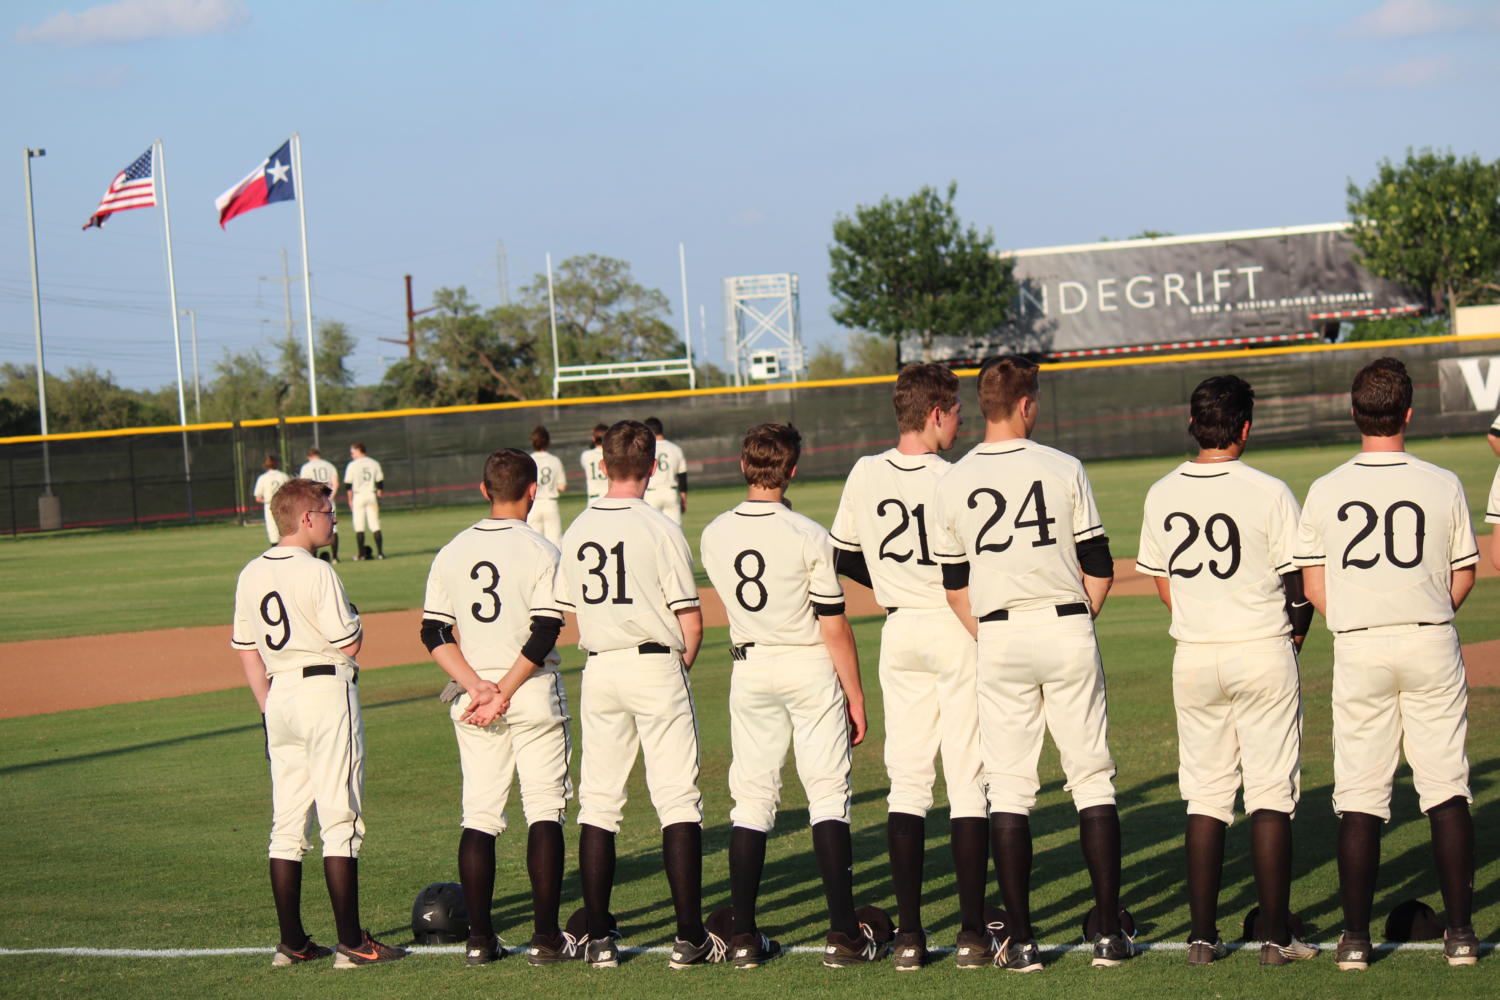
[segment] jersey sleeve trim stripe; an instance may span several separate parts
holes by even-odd
[[[559,599],[558,602],[560,604],[565,608],[570,609],[576,609],[576,604]]]
[[[842,539],[838,536],[833,534],[830,532],[829,536],[832,541],[837,544],[853,548],[859,548],[859,543]]]
[[[237,648],[244,649],[253,649],[257,648],[257,643],[253,641],[245,642],[231,638],[231,645]]]
[[[696,596],[688,598],[684,598],[668,601],[666,605],[670,608],[679,605],[696,605],[700,603],[700,599]]]
[[[1275,567],[1274,572],[1279,574],[1283,572],[1283,570],[1293,567],[1293,562],[1289,561]]]
[[[1479,557],[1479,553],[1477,551],[1451,561],[1451,565],[1456,566],[1461,563],[1465,563],[1471,561],[1477,561]]]
[[[1142,562],[1137,560],[1136,565],[1139,570],[1146,572],[1163,574],[1167,571],[1162,568],[1151,566]]]
[[[824,594],[809,591],[809,596],[815,598],[824,598],[831,601],[842,601],[844,597],[843,593],[837,594]]]
[[[456,623],[457,619],[455,615],[423,608],[423,613],[424,617],[429,617],[443,619]]]
[[[1097,524],[1084,529],[1083,529],[1074,533],[1075,538],[1094,532],[1103,530],[1103,524]]]
[[[329,642],[336,647],[347,644],[357,637],[362,633],[362,628],[356,627],[354,631],[342,638],[338,639],[330,639]]]
[[[552,613],[560,615],[563,613],[561,609],[550,607],[536,607],[531,609],[531,613],[534,615],[545,613]]]

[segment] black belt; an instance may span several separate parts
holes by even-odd
[[[1451,620],[1442,622],[1427,622],[1405,623],[1415,625],[1419,627],[1437,627],[1451,624]],[[1369,630],[1370,627],[1362,627],[1353,629],[1336,631],[1335,634],[1340,635]]]
[[[1082,602],[1076,602],[1055,606],[1055,612],[1058,617],[1065,617],[1090,614],[1090,610],[1088,605]],[[1006,621],[1010,618],[1009,611],[1003,609],[981,616],[978,620],[982,622]]]
[[[666,654],[671,652],[671,648],[666,645],[654,642],[645,642],[636,647],[637,653],[642,655],[655,654]],[[587,655],[592,656],[597,655],[599,651],[590,651]]]
[[[753,641],[752,642],[731,646],[731,657],[733,661],[744,661],[747,657],[746,651],[750,648],[756,645]]]
[[[301,672],[303,679],[317,676],[337,676],[338,669],[334,665],[323,664],[304,667]],[[356,668],[353,672],[352,682],[357,685],[358,679],[358,672]],[[270,681],[275,681],[273,676]]]

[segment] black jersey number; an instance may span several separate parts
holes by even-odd
[[[1223,565],[1216,559],[1210,559],[1207,564],[1209,571],[1214,577],[1227,580],[1235,574],[1240,565],[1242,551],[1240,531],[1233,519],[1226,514],[1218,513],[1209,517],[1200,530],[1203,538],[1214,551],[1228,554],[1227,564]],[[1175,520],[1183,522],[1187,532],[1186,536],[1173,552],[1168,561],[1168,575],[1183,578],[1197,577],[1205,565],[1201,561],[1193,567],[1179,566],[1176,561],[1199,539],[1200,527],[1195,518],[1184,512],[1172,512],[1163,520],[1163,530],[1171,534]]]
[[[1395,566],[1406,569],[1419,565],[1423,559],[1425,540],[1425,511],[1413,501],[1398,501],[1390,505],[1381,516],[1371,504],[1358,500],[1345,502],[1336,513],[1340,521],[1350,520],[1352,511],[1358,511],[1364,516],[1364,522],[1344,550],[1341,561],[1341,568],[1370,569],[1379,563],[1380,553],[1364,557],[1353,556],[1353,550],[1370,536],[1382,520],[1384,524],[1384,555]],[[1404,559],[1398,552],[1397,513],[1404,510],[1411,512],[1413,543],[1413,553],[1410,559]]]
[[[597,542],[587,542],[580,546],[576,557],[579,562],[587,562],[591,549],[597,558],[597,563],[586,571],[599,580],[599,589],[597,596],[591,596],[587,584],[581,589],[584,602],[591,605],[602,604],[607,600],[616,605],[632,604],[634,600],[627,595],[624,543],[623,539],[607,551]],[[610,579],[606,572],[612,554],[614,558],[616,587],[614,597],[610,596]]]
[[[483,570],[489,573],[489,583],[481,588],[481,593],[489,596],[492,608],[487,611],[480,602],[473,603],[470,609],[472,617],[478,622],[489,623],[496,621],[501,615],[501,602],[496,589],[499,583],[499,575],[497,567],[492,562],[480,561],[471,568],[470,579],[480,581]]]
[[[1037,538],[1031,543],[1034,548],[1058,544],[1050,529],[1057,519],[1049,516],[1041,481],[1033,481],[1016,513],[1013,528],[1037,528]],[[988,518],[976,537],[975,553],[990,552],[1002,552],[1008,549],[1015,540],[1014,533],[1002,541],[986,542],[985,537],[1001,520],[1008,506],[1005,498],[999,491],[989,488],[979,488],[969,495],[967,502],[969,509],[978,509],[980,496],[988,496],[995,507],[993,514]],[[1032,516],[1026,517],[1029,510]]]
[[[903,552],[889,550],[890,544],[906,532],[914,520],[916,527],[916,547],[920,550],[916,565],[932,566],[937,564],[930,557],[925,517],[925,504],[917,504],[909,510],[900,499],[884,499],[876,507],[876,517],[884,519],[891,508],[900,516],[900,522],[883,538],[878,551],[878,557],[898,563],[906,563],[917,551],[910,548]]]
[[[279,592],[273,591],[265,595],[260,604],[260,614],[266,624],[274,628],[279,627],[283,630],[279,639],[275,638],[269,633],[265,635],[267,646],[274,651],[282,650],[290,640],[291,628],[285,604]],[[274,618],[272,611],[273,603],[275,610]]]
[[[765,556],[758,550],[751,549],[740,552],[734,560],[734,568],[739,580],[735,588],[736,601],[748,612],[759,612],[765,608],[769,597],[768,590],[762,579],[766,568]],[[746,599],[747,588],[754,596],[754,604]],[[747,571],[746,564],[753,562],[753,571]]]

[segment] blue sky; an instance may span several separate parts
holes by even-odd
[[[25,146],[48,149],[33,165],[48,371],[92,362],[131,386],[160,386],[174,379],[159,209],[116,214],[101,231],[80,231],[110,180],[158,137],[165,141],[180,307],[197,309],[204,373],[224,351],[266,343],[280,331],[279,249],[287,248],[299,273],[296,206],[278,203],[218,227],[211,203],[296,130],[302,134],[315,318],[344,320],[361,340],[355,371],[372,382],[403,349],[377,339],[404,335],[402,274],[413,273],[420,306],[437,286],[464,284],[482,305],[498,302],[496,243],[504,241],[513,291],[553,259],[588,251],[624,258],[679,311],[677,243],[686,243],[695,344],[699,306],[706,306],[708,359],[721,362],[722,277],[789,270],[801,274],[803,331],[810,346],[845,336],[828,315],[827,246],[835,213],[956,179],[960,213],[1009,248],[1074,243],[1154,229],[1192,233],[1342,220],[1348,179],[1366,183],[1379,160],[1423,145],[1500,158],[1500,2],[1455,0],[1267,1],[1258,4],[917,2],[404,2],[400,0],[130,0],[101,4],[13,0],[0,9],[0,82],[6,91],[0,201],[0,361],[32,362],[33,338],[21,168]]]

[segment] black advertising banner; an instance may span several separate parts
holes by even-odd
[[[1420,294],[1370,274],[1355,262],[1355,247],[1342,224],[1015,251],[1015,275],[1021,286],[1013,326],[992,336],[939,336],[934,343],[933,360],[970,360],[1012,350],[1056,355],[1105,348],[1170,345],[1226,338],[1255,342],[1308,333],[1326,321],[1415,311],[1423,307]],[[904,361],[921,358],[921,346],[914,337],[900,344]]]

